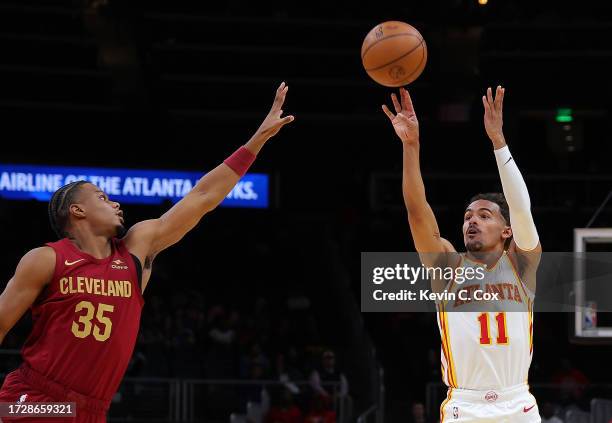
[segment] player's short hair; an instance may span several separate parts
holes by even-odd
[[[490,201],[498,205],[500,210],[501,214],[505,220],[507,225],[510,225],[510,218],[509,207],[503,194],[504,193],[480,193],[470,198],[468,205],[478,200],[485,200]]]
[[[48,215],[51,227],[59,238],[64,238],[68,235],[65,229],[69,219],[69,207],[73,202],[76,195],[79,191],[79,187],[88,181],[80,180],[65,185],[57,190],[52,196],[49,202],[48,209]]]

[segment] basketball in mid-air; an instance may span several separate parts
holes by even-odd
[[[427,49],[425,41],[419,31],[409,24],[398,21],[387,21],[375,26],[367,35],[362,43],[361,54],[362,64],[370,77],[379,84],[389,87],[398,87],[406,85],[417,79],[422,72],[427,62]]]

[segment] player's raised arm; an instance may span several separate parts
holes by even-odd
[[[293,121],[294,117],[290,115],[282,118],[282,107],[289,87],[283,82],[277,89],[273,105],[270,111],[256,132],[247,143],[214,169],[201,178],[191,191],[180,201],[158,219],[143,221],[133,226],[125,237],[127,248],[141,259],[151,259],[159,252],[179,241],[186,233],[193,229],[204,215],[218,206],[246,172],[267,140],[278,133],[283,126]]]
[[[381,107],[390,120],[396,133],[402,142],[403,146],[403,174],[402,185],[404,201],[408,214],[409,224],[416,249],[420,253],[423,263],[428,266],[439,265],[447,265],[446,257],[434,253],[446,253],[455,251],[451,244],[441,237],[435,216],[427,200],[419,162],[419,125],[409,93],[406,89],[400,88],[401,104],[394,93],[391,96],[396,114],[392,113],[385,104]],[[439,262],[439,258],[444,258],[444,263]]]
[[[8,332],[29,308],[36,299],[45,286],[51,281],[55,268],[56,255],[53,249],[49,247],[43,247],[32,250],[23,256],[17,267],[14,275],[9,281],[4,291],[0,296],[0,344]]]
[[[526,184],[507,146],[503,132],[503,102],[505,89],[498,85],[494,97],[490,86],[487,90],[486,95],[482,97],[484,108],[484,121],[486,132],[492,142],[505,198],[508,204],[510,215],[510,225],[514,236],[510,246],[510,253],[516,254],[527,261],[527,264],[537,264],[539,260],[539,254],[542,250],[537,230],[532,216],[530,199]]]

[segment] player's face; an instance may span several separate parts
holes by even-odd
[[[466,210],[464,216],[463,231],[464,241],[467,251],[476,252],[482,252],[493,251],[501,244],[502,248],[505,241],[511,234],[510,230],[497,204],[487,200],[477,200],[470,204]]]
[[[123,213],[120,208],[120,204],[110,200],[106,194],[99,188],[92,184],[84,184],[81,188],[79,199],[79,204],[82,204],[87,221],[102,234],[108,234],[108,236],[119,236],[124,232],[123,219]]]

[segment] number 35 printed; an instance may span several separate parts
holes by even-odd
[[[112,322],[108,315],[114,311],[114,306],[106,304],[100,303],[97,308],[89,301],[80,301],[75,308],[75,313],[85,310],[85,314],[78,317],[78,322],[73,320],[71,330],[75,337],[80,338],[85,338],[91,334],[93,334],[94,339],[101,342],[106,341],[110,336],[112,328]],[[93,324],[92,321],[95,315],[96,320]]]

